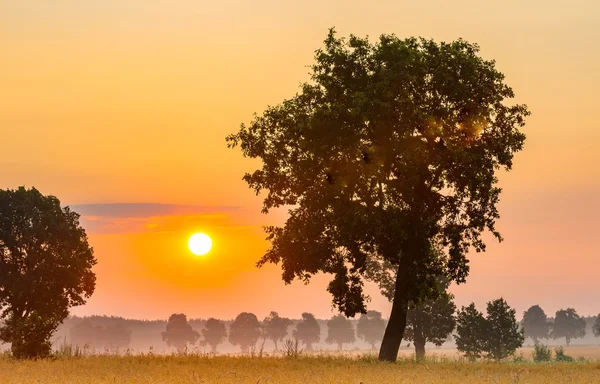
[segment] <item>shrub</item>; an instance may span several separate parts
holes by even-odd
[[[532,352],[533,361],[538,363],[541,362],[548,362],[552,360],[552,352],[550,348],[546,345],[540,343],[536,343],[535,342],[533,354]]]
[[[562,346],[558,346],[560,347],[555,348],[555,360],[558,362],[573,362],[575,361],[573,357],[569,356],[564,353],[564,349]]]

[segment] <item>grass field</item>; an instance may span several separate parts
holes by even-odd
[[[553,363],[541,364],[504,362],[500,363],[488,362],[471,363],[447,359],[418,363],[405,358],[394,364],[377,362],[374,358],[364,357],[353,358],[328,356],[291,358],[222,356],[218,357],[189,356],[105,356],[100,355],[80,358],[62,358],[38,361],[17,361],[7,358],[0,358],[0,384],[50,383],[54,384],[87,383],[93,384],[108,383],[212,383],[219,384],[250,383],[255,384],[276,383],[350,383],[354,384],[385,383],[461,383],[600,383],[600,362],[570,363]]]

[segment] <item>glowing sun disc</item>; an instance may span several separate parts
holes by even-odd
[[[212,241],[209,236],[203,233],[196,233],[189,238],[188,245],[189,248],[192,253],[199,256],[207,254],[210,250],[212,246]]]

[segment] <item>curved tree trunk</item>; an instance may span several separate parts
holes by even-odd
[[[406,321],[408,306],[407,280],[408,270],[407,266],[403,265],[409,263],[403,263],[401,258],[401,260],[396,279],[394,296],[392,304],[392,308],[387,326],[382,341],[379,354],[379,360],[393,362],[397,361],[398,352],[406,325]]]

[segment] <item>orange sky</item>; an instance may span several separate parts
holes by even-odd
[[[242,310],[251,310],[261,317],[271,310],[295,317],[309,310],[321,317],[332,315],[323,277],[308,285],[283,286],[276,266],[257,271],[254,264],[266,247],[260,225],[283,222],[284,211],[265,217],[259,213],[261,202],[240,179],[257,164],[226,148],[224,137],[266,107],[294,94],[307,75],[313,54],[332,25],[342,34],[418,36],[449,40],[461,37],[480,44],[484,58],[494,58],[521,102],[527,103],[534,115],[528,120],[526,149],[516,157],[514,171],[502,176],[501,231],[507,241],[500,244],[491,243],[487,254],[473,255],[471,275],[466,285],[454,289],[459,305],[475,301],[478,305],[502,295],[520,311],[538,303],[551,313],[563,306],[573,306],[585,315],[600,312],[597,296],[600,200],[599,114],[600,106],[600,4],[594,0],[563,2],[533,1],[379,1],[375,7],[368,2],[332,1],[283,2],[272,0],[202,2],[198,1],[119,0],[46,2],[24,0],[0,2],[0,188],[28,185],[59,197],[64,204],[78,205],[98,259],[96,293],[86,306],[74,310],[79,314],[100,313],[143,318],[166,318],[171,312],[184,312],[193,317],[233,317]],[[187,237],[196,230],[206,231],[214,238],[214,250],[208,257],[194,258],[186,249]],[[388,311],[388,306],[373,289],[372,308]]]

